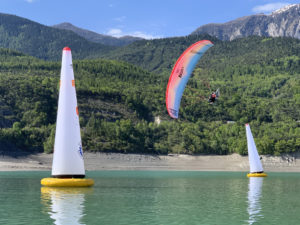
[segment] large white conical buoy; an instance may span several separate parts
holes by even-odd
[[[85,177],[85,173],[81,140],[79,118],[75,86],[74,74],[73,70],[71,50],[68,46],[63,49],[61,70],[60,85],[58,106],[55,139],[52,168],[52,178],[45,178],[40,182],[44,185],[49,186],[91,186],[94,180],[88,179],[81,179]],[[81,185],[81,183],[85,184],[85,181],[88,181],[88,185]],[[73,184],[69,182],[74,181]]]

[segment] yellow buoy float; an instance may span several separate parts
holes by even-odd
[[[247,177],[267,177],[267,174],[265,173],[249,173],[248,172]]]
[[[85,179],[85,173],[83,155],[81,140],[79,118],[77,103],[75,84],[72,60],[71,50],[68,46],[63,49],[60,82],[59,97],[57,115],[54,149],[52,167],[52,178],[45,178],[40,181],[43,186],[58,187],[85,187],[92,186],[95,182],[91,179]]]
[[[51,187],[88,187],[94,185],[94,181],[93,179],[75,178],[44,178],[41,180],[41,184],[44,186]]]

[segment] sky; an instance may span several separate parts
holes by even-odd
[[[0,12],[20,16],[45,25],[50,26],[64,22],[68,22],[78,27],[86,29],[102,34],[118,37],[127,35],[136,36],[148,39],[179,36],[184,36],[188,35],[202,25],[210,23],[223,23],[241,17],[260,13],[269,14],[275,10],[290,4],[299,4],[300,0],[281,0],[277,1],[271,0],[0,0]]]

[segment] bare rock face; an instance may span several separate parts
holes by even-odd
[[[300,4],[292,4],[294,5],[289,5],[281,9],[274,11],[271,15],[260,14],[239,18],[235,20],[222,24],[209,24],[202,26],[195,30],[192,34],[201,34],[206,33],[210,35],[215,36],[222,40],[231,40],[235,39],[254,35],[258,36],[275,37],[291,37],[300,39]]]

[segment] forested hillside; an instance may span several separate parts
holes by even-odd
[[[95,57],[114,48],[114,47],[88,41],[71,31],[57,29],[34,22],[27,19],[12,15],[0,13],[0,47],[20,51],[29,55],[48,60],[59,60],[61,56],[61,52],[57,50],[69,45],[74,51],[74,57],[79,59]]]
[[[165,90],[172,67],[182,51],[192,43],[198,40],[199,36],[181,38],[175,38],[136,42],[118,52],[111,53],[108,57],[132,63],[103,59],[74,61],[74,68],[84,150],[95,151],[154,153],[165,154],[170,153],[207,154],[227,154],[235,152],[246,155],[247,150],[244,124],[249,122],[259,150],[261,154],[279,154],[285,152],[300,151],[300,40],[289,38],[265,38],[253,37],[227,42],[212,40],[215,44],[202,58],[194,71],[183,96],[178,121],[168,117],[165,107]],[[0,141],[2,146],[30,151],[52,151],[55,125],[60,67],[60,62],[48,62],[7,50],[0,50]],[[221,96],[215,104],[208,104],[207,99],[211,91],[220,88]],[[156,116],[160,116],[161,124],[153,123]]]
[[[102,57],[118,60],[125,61],[142,67],[147,70],[156,72],[157,73],[165,72],[169,74],[174,64],[181,53],[190,45],[200,40],[208,39],[209,40],[216,44],[220,42],[219,40],[211,36],[207,35],[194,35],[190,36],[158,39],[152,40],[146,40],[138,41],[126,46],[104,53]]]

